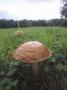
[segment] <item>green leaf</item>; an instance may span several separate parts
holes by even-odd
[[[63,70],[66,71],[67,71],[67,65],[64,65]]]
[[[61,70],[63,70],[64,66],[62,64],[58,64],[54,67],[56,67],[56,69]]]
[[[17,85],[18,81],[19,80],[16,80],[12,82],[11,85],[13,87],[15,87]]]
[[[49,59],[51,62],[56,62],[56,57],[53,57]]]
[[[7,73],[6,76],[10,76],[15,73],[16,69],[16,68],[12,70]]]
[[[67,86],[67,77],[65,79],[64,77],[64,81],[63,79],[65,85]]]

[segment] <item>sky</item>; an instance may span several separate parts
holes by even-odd
[[[44,19],[47,20],[57,18],[57,19],[60,18],[60,0],[0,0],[0,19],[10,19],[19,20],[26,19],[31,20],[35,20],[42,19],[40,20]]]

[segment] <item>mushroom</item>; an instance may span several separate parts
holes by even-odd
[[[45,60],[49,58],[52,54],[52,52],[45,46],[41,43],[37,41],[30,41],[28,42],[24,42],[26,43],[19,45],[21,46],[17,48],[13,54],[13,57],[17,60],[27,63],[31,63],[32,65],[32,72],[34,77],[37,75],[38,71],[38,62],[44,61]]]
[[[21,30],[17,30],[14,34],[16,36],[20,36],[24,34],[25,33]]]

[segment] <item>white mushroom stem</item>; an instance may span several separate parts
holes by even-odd
[[[20,30],[19,20],[18,22],[17,20],[18,29]]]
[[[38,74],[38,62],[34,63],[32,63],[32,69],[33,77],[35,78]]]

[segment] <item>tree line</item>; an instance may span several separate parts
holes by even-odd
[[[0,28],[17,28],[18,26],[21,27],[29,27],[42,26],[67,26],[67,0],[61,0],[63,5],[61,8],[61,19],[57,19],[47,20],[29,20],[25,19],[17,21],[18,20],[12,20],[0,19]]]
[[[63,19],[59,19],[45,20],[28,20],[26,19],[17,21],[13,20],[0,19],[0,28],[17,28],[18,27],[18,23],[21,28],[24,27],[35,27],[38,26],[36,27],[41,26],[67,26],[67,20]]]

